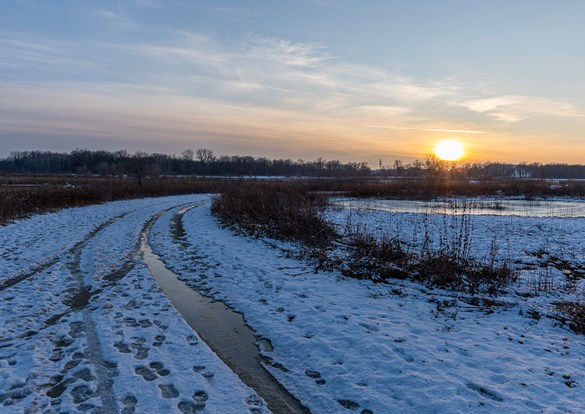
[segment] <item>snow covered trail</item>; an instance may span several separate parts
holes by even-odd
[[[150,225],[149,240],[154,252],[188,284],[241,312],[250,326],[267,341],[262,351],[265,367],[313,413],[531,413],[580,413],[585,411],[582,388],[585,378],[585,345],[583,338],[559,326],[555,321],[533,311],[537,305],[542,310],[555,299],[545,295],[526,299],[512,294],[498,298],[504,306],[489,307],[464,296],[405,282],[383,285],[342,278],[338,273],[316,272],[308,265],[294,258],[294,246],[246,238],[219,227],[209,211],[209,196],[183,196],[117,202],[38,216],[0,228],[0,413],[268,413],[265,403],[230,371],[183,320],[152,278],[140,254],[140,237]],[[553,227],[572,229],[572,237],[582,233],[583,225],[578,221],[550,223]],[[525,235],[524,226],[508,236]],[[522,260],[537,260],[528,254]],[[560,247],[566,240],[555,238]],[[485,223],[496,226],[495,219]]]
[[[212,413],[268,413],[262,400],[227,368],[184,321],[161,291],[143,263],[139,251],[139,241],[145,226],[167,210],[208,200],[206,196],[182,196],[119,202],[63,211],[16,222],[0,229],[0,400],[0,413],[83,413],[193,413],[201,411]]]
[[[418,284],[398,281],[390,285],[376,285],[369,282],[346,279],[335,273],[317,272],[286,251],[286,243],[275,248],[265,240],[251,240],[219,227],[205,206],[192,209],[181,215],[178,208],[165,213],[154,225],[150,235],[153,249],[167,265],[187,283],[226,303],[244,315],[247,322],[260,336],[270,340],[272,347],[264,350],[266,368],[296,397],[314,413],[496,413],[580,413],[585,411],[582,387],[585,380],[585,347],[583,338],[559,326],[554,320],[529,311],[537,298],[527,299],[513,295],[501,297],[502,307],[488,307],[467,297],[444,291],[427,289]],[[177,228],[182,223],[178,238],[169,229]]]

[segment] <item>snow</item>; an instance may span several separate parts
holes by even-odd
[[[296,258],[297,246],[260,239],[250,239],[220,227],[209,211],[209,196],[196,195],[117,202],[37,216],[0,228],[0,412],[96,412],[100,406],[107,412],[188,412],[229,413],[268,412],[254,391],[243,384],[187,325],[159,289],[140,258],[138,242],[147,223],[153,223],[149,238],[152,249],[181,279],[241,312],[249,325],[272,345],[262,350],[268,370],[313,413],[495,413],[579,413],[585,411],[583,395],[585,352],[584,339],[548,317],[556,300],[583,297],[583,282],[568,283],[562,272],[553,267],[541,268],[552,256],[584,266],[585,225],[580,218],[474,216],[468,228],[461,217],[402,212],[331,209],[327,215],[342,228],[360,223],[378,234],[397,234],[415,250],[427,233],[436,247],[463,229],[470,232],[470,254],[481,259],[496,250],[498,261],[510,261],[520,272],[519,283],[496,299],[501,306],[482,306],[466,295],[399,280],[386,285],[344,278],[337,272],[316,271],[309,263]],[[558,289],[551,293],[537,290],[537,277],[550,277]],[[85,304],[84,287],[89,287],[91,296]],[[176,234],[179,222],[185,234]]]
[[[246,320],[259,335],[271,340],[274,350],[266,353],[275,362],[268,368],[283,385],[314,412],[349,412],[351,408],[381,413],[392,412],[582,412],[585,406],[578,389],[583,380],[582,366],[585,355],[582,338],[561,327],[553,320],[527,311],[537,308],[544,316],[552,299],[546,295],[530,298],[510,294],[500,298],[505,305],[493,309],[467,304],[465,298],[446,291],[430,290],[414,283],[396,282],[389,286],[342,278],[336,273],[318,272],[262,240],[251,240],[218,227],[207,208],[196,208],[185,213],[183,219],[190,248],[180,248],[164,229],[167,224],[161,219],[151,234],[155,249],[173,269],[192,285],[203,289],[245,315]],[[549,234],[541,232],[531,245],[520,244],[530,239],[525,230],[534,226],[534,222],[513,222],[514,232],[501,240],[516,248],[510,255],[525,248],[539,248],[543,244],[559,245],[584,231],[579,221],[548,223]],[[478,218],[474,225],[479,234],[490,229],[498,242],[501,232],[506,233],[510,217],[500,222]],[[392,220],[376,220],[377,214],[364,213],[361,219],[371,225],[396,225]],[[195,271],[188,263],[187,252],[206,255]],[[475,239],[477,251],[490,245],[493,239],[489,236]],[[433,217],[437,227],[445,218]],[[400,223],[407,217],[394,215]]]
[[[34,261],[57,260],[19,283],[0,291],[0,404],[2,413],[45,412],[92,412],[101,407],[104,412],[169,413],[193,412],[204,407],[209,413],[248,412],[255,407],[261,412],[260,399],[229,370],[182,319],[159,289],[138,256],[137,244],[144,225],[159,212],[171,207],[201,201],[201,195],[121,202],[64,211],[21,221],[0,229],[2,243],[3,275],[9,279],[36,266],[20,256],[29,252]],[[91,287],[92,297],[87,306],[76,305],[74,299],[84,284]],[[88,237],[102,223],[108,223],[98,232]]]

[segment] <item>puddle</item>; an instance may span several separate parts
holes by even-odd
[[[144,262],[151,274],[177,310],[189,324],[228,367],[239,376],[244,383],[255,390],[267,403],[269,408],[274,414],[285,413],[309,413],[306,408],[283,388],[261,364],[258,343],[261,343],[266,351],[270,351],[271,347],[269,341],[257,339],[253,331],[245,323],[241,314],[235,312],[222,303],[204,296],[179,279],[176,274],[167,269],[157,255],[152,250],[147,240],[148,229],[141,236],[141,250]]]
[[[516,200],[496,199],[474,200],[433,201],[399,200],[346,199],[339,199],[332,202],[333,206],[350,209],[358,209],[390,212],[413,213],[464,215],[488,215],[534,217],[547,217],[574,218],[585,217],[585,205],[582,201],[530,200]]]

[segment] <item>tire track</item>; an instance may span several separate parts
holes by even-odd
[[[0,282],[0,292],[1,292],[24,281],[29,279],[57,264],[65,255],[73,253],[75,251],[85,244],[106,228],[136,210],[133,210],[114,217],[102,223],[94,229],[83,239],[78,242],[72,247],[63,252],[57,254],[47,261],[33,268],[26,273],[13,276]]]
[[[162,259],[153,253],[147,238],[150,228],[146,228],[144,236],[145,243],[143,259],[156,281],[177,310],[215,354],[239,377],[241,381],[256,392],[267,404],[269,410],[274,413],[311,413],[308,409],[295,397],[267,370],[263,364],[271,365],[279,369],[287,369],[260,354],[259,343],[266,347],[269,342],[260,338],[245,321],[243,314],[235,311],[224,303],[205,296],[201,289],[197,289],[184,282],[179,275],[168,270]],[[185,208],[174,214],[170,221],[170,230],[173,240],[180,248],[184,252],[195,247],[189,241],[182,221],[185,214],[192,209],[204,205],[200,203]],[[211,267],[205,262],[206,256],[196,255],[197,267]]]
[[[67,299],[65,304],[69,306],[69,311],[64,314],[58,315],[58,319],[70,312],[81,311],[83,324],[79,330],[85,334],[87,344],[85,351],[85,355],[90,364],[94,366],[97,379],[97,388],[91,397],[99,397],[102,405],[96,412],[107,414],[119,412],[119,406],[113,388],[113,379],[117,374],[117,363],[105,360],[98,329],[91,312],[89,305],[92,297],[99,295],[105,288],[110,287],[123,278],[134,268],[136,261],[140,255],[140,237],[130,251],[125,262],[112,272],[104,276],[101,284],[97,281],[92,280],[92,276],[84,273],[81,267],[81,258],[84,250],[99,233],[115,222],[137,210],[133,210],[117,217],[102,225],[88,237],[76,244],[70,251],[72,257],[68,263],[69,271],[75,278],[77,285],[74,292]],[[141,234],[149,228],[163,214],[171,210],[191,203],[185,203],[169,207],[153,215],[143,226]],[[94,286],[96,281],[99,286]]]

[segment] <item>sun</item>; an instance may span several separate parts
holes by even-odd
[[[462,157],[464,153],[464,149],[462,143],[455,141],[448,140],[444,140],[437,143],[434,148],[434,152],[439,159],[446,161],[454,161],[458,160]]]

